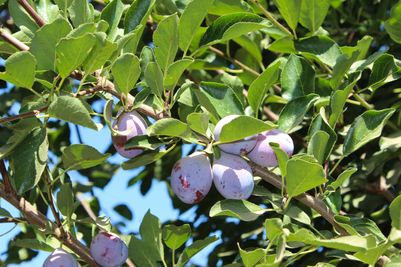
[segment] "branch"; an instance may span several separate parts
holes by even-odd
[[[0,223],[19,223],[27,221],[23,218],[0,218]]]
[[[4,185],[0,184],[0,197],[7,201],[21,212],[28,223],[37,226],[42,229],[50,231],[56,238],[78,255],[84,260],[92,267],[98,267],[97,263],[93,259],[90,254],[89,249],[76,239],[70,235],[66,237],[63,236],[59,228],[52,222],[48,218],[22,197],[20,198],[17,196],[8,193],[4,187]]]
[[[12,186],[10,178],[8,172],[4,163],[4,160],[0,160],[0,172],[3,178],[4,189],[5,189],[7,193],[12,195],[16,195],[16,194]]]
[[[45,22],[36,11],[27,1],[28,0],[18,0],[19,3],[25,10],[35,21],[40,27],[44,26],[45,24]]]
[[[15,37],[4,30],[5,29],[0,28],[0,37],[5,41],[9,43],[18,49],[18,50],[25,51],[29,50],[29,47],[25,44],[19,40],[15,38]]]
[[[39,108],[39,109],[27,112],[16,115],[15,116],[7,117],[0,119],[0,125],[3,124],[20,119],[32,117],[37,116],[42,112],[47,110],[48,108],[48,106],[44,106],[46,107]]]

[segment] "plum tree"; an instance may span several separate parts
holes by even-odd
[[[126,158],[133,158],[137,156],[143,152],[143,149],[134,148],[130,149],[124,147],[128,140],[138,135],[142,135],[146,134],[147,125],[144,119],[135,110],[130,112],[121,112],[118,114],[116,119],[113,123],[113,127],[118,133],[112,136],[112,141],[115,148],[117,152],[121,155]]]
[[[222,195],[228,199],[245,199],[249,198],[252,193],[254,187],[254,183],[252,171],[250,166],[244,159],[239,156],[233,155],[223,152],[221,152],[220,158],[214,160],[212,169],[213,171],[213,178],[214,184],[218,191]]]
[[[59,248],[55,250],[48,256],[43,264],[43,267],[78,267],[78,264],[74,257],[70,254],[65,251],[64,249]]]
[[[227,153],[239,155],[245,155],[249,153],[255,146],[257,141],[257,136],[251,136],[241,140],[229,143],[221,144],[219,146],[220,149]],[[216,141],[219,141],[220,136],[223,126],[230,122],[234,119],[238,117],[238,115],[230,115],[221,119],[216,125],[214,131],[214,137]]]
[[[97,263],[103,267],[116,267],[122,265],[126,260],[128,256],[128,249],[125,243],[115,234],[108,232],[101,232],[95,236],[91,243],[90,248],[90,252],[92,256]]]
[[[277,129],[264,132],[258,135],[258,140],[254,148],[247,156],[250,160],[259,165],[265,167],[275,167],[278,165],[277,158],[275,154],[273,149],[271,148],[270,143],[275,143],[279,144],[280,148],[286,152],[288,156],[291,156],[294,150],[294,144],[292,138],[288,134]]]
[[[209,159],[206,153],[202,152],[196,152],[179,160],[174,166],[171,173],[171,186],[174,192],[181,201],[188,204],[192,204],[200,202],[208,193],[211,187],[213,178],[212,177],[212,172]]]

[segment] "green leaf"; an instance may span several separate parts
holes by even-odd
[[[65,11],[69,10],[68,9],[71,5],[73,1],[74,0],[55,0],[54,2],[56,3],[61,10]]]
[[[337,179],[328,185],[328,190],[334,191],[338,188],[348,179],[359,169],[356,168],[349,168],[345,170],[337,177]]]
[[[288,206],[284,211],[283,213],[293,219],[304,224],[308,225],[312,224],[311,219],[308,214],[292,202],[290,202]]]
[[[124,23],[124,33],[128,33],[134,30],[140,25],[144,25],[150,13],[155,2],[155,0],[135,0],[137,1],[133,1],[127,12],[125,16]]]
[[[57,194],[57,206],[61,213],[63,215],[68,218],[71,218],[72,214],[73,214],[75,209],[74,204],[74,196],[71,185],[70,183],[66,183],[61,185],[59,190]]]
[[[189,260],[191,258],[203,249],[212,243],[218,240],[219,239],[215,236],[210,236],[202,240],[198,240],[193,243],[187,247],[186,247],[182,253],[179,258],[176,266],[179,267],[184,267],[185,265]]]
[[[126,143],[124,147],[126,148],[124,149],[138,148],[142,148],[146,149],[155,150],[166,143],[163,142],[158,138],[151,136],[152,137],[145,135],[138,135],[134,137],[129,139]]]
[[[250,5],[243,0],[217,0],[219,1],[214,1],[213,5],[209,8],[209,13],[215,15],[223,15],[231,13],[246,12],[252,12],[252,9]]]
[[[11,246],[16,247],[31,249],[36,250],[41,250],[45,251],[50,252],[54,251],[54,248],[48,244],[45,243],[45,242],[37,240],[38,239],[15,239],[17,240],[12,240],[10,243]]]
[[[255,249],[251,251],[246,251],[241,249],[238,244],[240,254],[242,261],[245,266],[246,267],[254,267],[262,258],[266,256],[266,252],[264,249],[260,248]]]
[[[67,78],[70,74],[73,71],[81,65],[87,57],[94,45],[96,40],[93,34],[87,34],[77,38],[64,38],[60,40],[56,47],[56,67],[59,73],[62,78]]]
[[[121,204],[116,206],[112,209],[120,215],[128,220],[132,220],[133,219],[133,215],[131,211],[128,206],[124,204]]]
[[[287,168],[287,173],[285,178],[287,187],[286,187],[289,197],[293,197],[299,195],[324,183],[327,181],[323,168],[313,157],[306,155],[300,155],[302,156],[294,157],[288,160],[286,170]]]
[[[5,217],[10,218],[14,217],[5,209],[0,207],[0,217]]]
[[[164,76],[164,85],[167,91],[168,90],[173,90],[175,87],[181,76],[184,72],[194,61],[191,57],[190,59],[182,59],[177,61],[173,63],[168,67],[166,72]]]
[[[108,23],[109,27],[107,32],[108,34],[108,40],[114,40],[118,33],[118,26],[124,10],[124,4],[120,1],[122,0],[113,0],[108,3],[106,7],[102,10],[100,18]]]
[[[270,142],[272,143],[269,143],[270,146],[273,150],[276,156],[281,174],[283,176],[287,175],[286,174],[286,168],[287,162],[289,158],[288,154],[282,149],[278,143]]]
[[[16,146],[9,158],[10,162],[10,166],[13,171],[12,176],[12,182],[16,190],[19,195],[33,188],[38,183],[47,164],[48,156],[48,142],[46,128],[36,127],[31,131],[23,141]]]
[[[390,17],[384,23],[384,27],[387,32],[394,41],[398,43],[401,43],[401,3],[399,0],[391,9]]]
[[[92,73],[96,70],[101,68],[117,49],[117,45],[114,43],[104,38],[104,33],[102,34],[98,33],[96,34],[95,35],[96,39],[95,44],[88,56],[83,63],[83,68],[86,74]]]
[[[96,130],[98,130],[98,126],[92,120],[90,116],[90,112],[87,107],[82,100],[69,96],[60,96],[54,101],[50,105],[48,109],[48,113],[50,117],[58,118],[59,119],[86,127]]]
[[[355,85],[357,81],[358,80],[356,80],[352,82],[342,90],[336,90],[332,95],[330,98],[330,106],[331,112],[329,118],[329,124],[332,128],[333,127],[335,126],[339,118],[343,112],[343,109],[347,99]]]
[[[215,119],[222,118],[226,116],[234,114],[241,115],[243,114],[243,108],[241,103],[234,92],[231,88],[223,84],[210,82],[201,82],[200,86],[200,90],[194,90],[195,93],[200,104],[206,108],[215,118]]]
[[[359,51],[356,51],[351,54],[353,55],[348,55],[344,54],[339,57],[336,63],[333,68],[332,79],[330,80],[330,84],[333,89],[337,89],[344,77],[347,72],[351,66],[357,59],[360,53]]]
[[[283,17],[292,30],[295,30],[297,26],[299,20],[302,1],[296,0],[274,0],[274,2],[278,9],[280,13]]]
[[[283,92],[282,95],[285,98],[289,100],[309,94],[314,93],[315,89],[315,71],[310,64],[310,63],[303,58],[292,54],[288,59],[285,65],[281,74],[281,83]]]
[[[308,153],[316,158],[320,164],[323,164],[326,159],[326,148],[330,138],[329,134],[323,131],[319,130],[314,133],[311,138],[308,145],[308,150],[307,148]]]
[[[296,50],[305,54],[305,55],[318,60],[323,63],[328,65],[332,68],[336,63],[338,58],[342,53],[337,43],[328,37],[319,35],[320,36],[315,36],[304,38],[298,40],[294,42]]]
[[[159,120],[149,127],[147,130],[148,135],[152,136],[153,135],[165,136],[186,138],[190,138],[192,134],[190,129],[188,125],[185,123],[179,120],[172,118],[166,118]]]
[[[37,70],[55,70],[55,66],[56,46],[60,39],[66,36],[72,30],[71,26],[64,18],[58,18],[50,24],[45,25],[36,32],[34,37],[31,42],[30,51],[35,57],[37,61]]]
[[[174,60],[178,49],[179,36],[178,35],[178,17],[176,13],[163,19],[159,24],[153,35],[153,39],[155,47],[154,51],[156,60],[160,67],[163,71],[167,71],[167,69],[171,64]]]
[[[262,132],[270,130],[274,128],[274,124],[267,122],[265,122],[249,116],[242,115],[235,118],[228,123],[223,126],[220,133],[219,142],[226,143],[235,141],[258,134]]]
[[[156,252],[154,253],[159,253],[159,259],[163,259],[164,257],[164,253],[162,241],[162,232],[160,223],[159,219],[155,216],[148,210],[148,211],[145,215],[141,223],[139,231],[141,235],[142,240],[148,243],[152,244],[152,249]]]
[[[33,86],[35,77],[36,61],[35,57],[31,53],[27,51],[20,51],[22,52],[17,52],[10,56],[7,60],[5,64],[5,72],[0,73],[0,78],[9,82],[19,87],[30,88]]]
[[[218,202],[214,204],[210,210],[209,215],[211,217],[221,216],[225,216],[237,218],[243,221],[255,221],[258,217],[266,212],[266,209],[262,208],[257,205],[245,200],[239,200],[227,199]]]
[[[332,129],[324,117],[324,109],[322,108],[320,112],[322,113],[313,119],[309,129],[308,136],[313,136],[316,132],[321,131],[325,132],[329,135],[329,139],[326,144],[325,151],[325,156],[322,158],[327,158],[331,153],[335,145],[337,140],[337,136],[336,132]]]
[[[281,112],[279,116],[278,124],[278,128],[286,132],[291,131],[295,127],[299,125],[302,121],[307,112],[310,108],[318,99],[318,95],[314,94],[309,94],[309,95],[296,98],[288,102]]]
[[[39,27],[19,2],[20,1],[8,1],[8,10],[9,14],[12,18],[15,25],[19,27],[25,27],[31,31],[31,32],[35,32]]]
[[[275,240],[276,238],[277,237],[283,233],[283,223],[281,219],[277,218],[270,218],[265,220],[264,225],[265,230],[267,239],[271,241],[271,242]]]
[[[276,83],[279,77],[279,68],[282,62],[276,61],[271,64],[253,81],[248,90],[248,101],[255,113],[255,116],[257,116],[260,106],[265,96],[267,91],[272,85]]]
[[[352,124],[346,136],[344,141],[343,154],[348,155],[361,147],[372,140],[380,136],[381,133],[384,126],[395,111],[394,109],[384,109],[379,111],[375,110],[370,110],[365,112],[361,115],[356,118]]]
[[[305,27],[311,31],[313,33],[317,31],[317,30],[322,24],[328,12],[330,5],[330,1],[328,0],[310,0],[308,1],[302,1],[301,8],[300,19],[300,23]]]
[[[105,162],[106,160],[111,154],[107,153],[108,154],[103,154],[94,148],[90,146],[82,144],[74,144],[65,148],[62,153],[62,159],[64,168],[70,170],[77,170],[89,168],[96,166]]]
[[[94,20],[94,8],[92,4],[91,4],[86,0],[73,0],[73,1],[71,5],[68,10],[69,12],[71,21],[75,28],[82,24],[89,22],[93,22]]]
[[[150,62],[147,66],[144,73],[145,79],[145,80],[147,84],[155,95],[160,97],[163,95],[164,89],[163,78],[163,74],[161,69],[159,65],[155,62]]]
[[[192,130],[201,134],[207,136],[207,133],[209,125],[209,115],[206,113],[192,113],[188,115],[186,120],[187,120],[188,125]]]
[[[145,166],[156,161],[160,159],[167,154],[172,150],[173,150],[174,146],[171,146],[169,149],[160,151],[149,151],[145,152],[134,158],[122,163],[121,166],[124,170],[127,170]]]
[[[267,24],[262,17],[251,13],[236,13],[224,15],[216,19],[209,27],[203,36],[200,42],[200,46],[209,45],[220,42],[232,39],[240,36],[247,33],[259,30],[267,26]]]
[[[401,68],[396,65],[394,60],[394,56],[388,54],[384,54],[377,58],[373,64],[372,70],[371,74],[369,78],[369,86],[372,91],[374,91],[386,83],[388,83],[401,78]]]
[[[116,84],[119,91],[124,94],[128,94],[133,87],[135,86],[137,81],[140,76],[141,72],[140,63],[139,59],[136,55],[127,53],[122,55],[116,60],[112,66],[111,70]]]
[[[392,227],[397,228],[395,229],[401,230],[401,196],[398,196],[392,201],[389,208],[390,212],[391,222]]]
[[[193,39],[203,20],[207,14],[209,7],[213,4],[214,0],[193,0],[187,5],[182,14],[179,20],[179,25],[178,29],[179,33],[179,46],[185,53],[188,49]]]
[[[375,222],[367,218],[351,217],[344,216],[340,215],[335,215],[334,218],[336,223],[337,223],[347,231],[351,235],[359,235],[369,237],[373,237],[376,239],[376,243],[381,243],[387,240]]]
[[[162,231],[163,239],[166,245],[170,248],[174,250],[178,249],[179,248],[188,240],[191,235],[191,228],[189,224],[185,224],[180,226],[171,225],[170,223],[170,225],[166,225],[164,226]]]
[[[158,262],[160,257],[158,252],[155,252],[152,242],[146,242],[133,236],[131,236],[131,237],[128,248],[129,252],[129,258],[130,258],[134,261],[137,266],[158,266]]]

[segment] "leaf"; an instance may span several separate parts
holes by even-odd
[[[134,261],[137,266],[157,266],[160,257],[158,252],[154,250],[153,243],[151,242],[146,242],[133,236],[131,236],[131,237],[128,248],[129,252],[129,258],[130,258]]]
[[[304,224],[309,225],[311,224],[311,219],[308,214],[296,205],[291,202],[290,202],[288,207],[284,210],[284,214],[295,220]]]
[[[13,246],[17,247],[30,249],[35,250],[41,250],[45,251],[50,252],[54,251],[54,248],[50,245],[45,243],[45,242],[37,240],[38,239],[17,239],[15,240],[11,240],[10,245]]]
[[[257,205],[245,200],[241,200],[225,199],[214,204],[210,210],[209,215],[211,217],[221,216],[225,216],[237,218],[243,221],[255,221],[258,217],[266,212],[266,208],[262,208]]]
[[[155,95],[161,97],[164,91],[163,76],[162,70],[160,69],[159,65],[155,62],[150,62],[147,66],[144,73],[145,79],[145,80],[147,84]]]
[[[12,182],[14,187],[19,195],[33,188],[39,181],[47,164],[48,156],[48,142],[46,128],[36,127],[31,131],[23,141],[16,146],[9,158],[10,162],[10,166],[13,171],[12,176]]]
[[[261,104],[265,96],[267,91],[272,85],[276,83],[279,77],[279,68],[281,64],[280,61],[276,61],[269,65],[251,84],[248,90],[248,94],[247,98],[250,105],[255,113],[256,118]]]
[[[119,56],[112,66],[111,70],[116,84],[119,91],[124,94],[128,94],[131,90],[136,84],[141,73],[140,62],[137,56],[133,54],[128,53]]]
[[[136,168],[144,166],[154,162],[160,159],[168,153],[175,147],[173,146],[172,145],[169,149],[161,151],[153,151],[145,152],[127,161],[122,163],[121,166],[124,170],[127,170]]]
[[[66,36],[72,30],[71,26],[64,18],[58,18],[50,24],[47,24],[42,27],[36,32],[34,37],[31,42],[30,51],[35,57],[37,61],[37,70],[55,70],[55,66],[56,46],[60,39]]]
[[[108,23],[109,27],[107,32],[108,34],[108,40],[114,40],[118,33],[118,26],[124,10],[124,4],[120,1],[122,0],[111,0],[102,11],[101,14],[100,18]]]
[[[135,0],[137,1],[133,1],[127,12],[125,16],[124,23],[124,33],[128,33],[136,29],[139,25],[143,25],[145,24],[148,17],[155,2],[155,0]]]
[[[97,33],[99,34],[95,34],[96,40],[93,48],[83,63],[83,68],[86,74],[92,73],[96,70],[101,68],[117,49],[117,45],[114,43],[104,38],[104,32],[103,34]]]
[[[57,194],[57,206],[59,210],[65,217],[70,218],[74,212],[75,209],[74,204],[74,196],[71,185],[70,183],[66,183],[61,185],[59,190]]]
[[[19,87],[30,88],[33,86],[35,77],[36,61],[35,57],[31,53],[27,51],[20,51],[22,52],[17,52],[13,54],[9,57],[5,63],[5,67],[6,71],[1,73],[0,74],[0,78],[5,80]]]
[[[297,26],[299,20],[302,1],[296,0],[274,0],[274,2],[278,9],[280,13],[283,17],[292,30],[295,30]]]
[[[331,95],[330,100],[330,106],[331,112],[329,118],[329,124],[332,128],[333,127],[335,126],[339,118],[343,112],[343,109],[347,99],[355,85],[357,81],[358,80],[356,80],[352,82],[342,90],[337,90]]]
[[[242,248],[238,245],[241,258],[243,263],[245,267],[251,267],[256,266],[257,263],[260,262],[261,259],[266,256],[266,252],[264,249],[260,248],[255,249],[251,251],[247,251],[240,249]]]
[[[265,220],[264,225],[265,230],[266,234],[266,238],[272,242],[273,241],[280,235],[283,233],[283,223],[281,219],[277,218],[270,218]]]
[[[299,19],[301,24],[308,29],[313,33],[317,31],[317,30],[322,24],[328,12],[330,5],[330,1],[328,0],[310,0],[308,1],[302,1],[300,15],[300,19]]]
[[[224,143],[232,142],[239,140],[270,130],[274,128],[274,124],[267,122],[265,122],[249,116],[242,115],[235,118],[228,123],[223,126],[219,138],[219,142]]]
[[[194,90],[198,100],[202,106],[203,106],[216,118],[222,118],[226,116],[234,114],[241,115],[243,114],[243,108],[241,103],[234,92],[231,88],[223,84],[211,82],[201,82],[200,86],[200,90]]]
[[[337,89],[341,83],[345,75],[350,68],[352,64],[356,61],[360,53],[359,51],[355,51],[351,54],[353,55],[348,55],[344,54],[339,57],[336,63],[333,68],[332,79],[330,80],[330,84],[333,89]]]
[[[267,25],[262,17],[251,13],[236,13],[224,15],[218,18],[210,25],[200,41],[200,46],[209,45],[220,42],[232,39],[240,36],[249,32],[256,31],[265,27],[267,27]]]
[[[206,113],[192,113],[188,115],[186,120],[187,120],[188,125],[192,130],[201,134],[207,136],[207,133],[209,125],[209,115]]]
[[[73,1],[71,5],[68,10],[69,12],[71,21],[75,28],[82,24],[89,22],[93,22],[94,20],[94,8],[92,4],[91,4],[86,0],[73,0]]]
[[[333,67],[336,63],[338,58],[342,53],[337,43],[328,37],[319,35],[320,36],[314,36],[300,39],[294,42],[297,51],[302,52],[306,55],[318,60],[327,65]]]
[[[316,132],[321,131],[326,132],[329,136],[329,138],[326,144],[325,149],[325,154],[323,158],[328,158],[328,157],[331,153],[335,145],[337,140],[337,136],[336,132],[332,129],[324,117],[324,110],[322,107],[320,111],[321,114],[317,116],[313,119],[309,129],[308,136],[313,136]]]
[[[285,176],[286,174],[286,165],[289,158],[288,154],[282,149],[278,143],[270,142],[269,145],[273,150],[277,159],[279,168],[282,176]]]
[[[167,71],[167,69],[171,64],[174,60],[178,49],[179,36],[178,35],[178,17],[176,13],[172,15],[167,17],[160,22],[158,26],[153,35],[153,39],[155,47],[154,51],[156,60],[160,67],[163,71]]]
[[[288,160],[286,170],[287,168],[287,173],[285,178],[287,187],[286,188],[289,197],[293,197],[299,195],[324,183],[327,181],[323,168],[313,157],[306,155],[300,155],[302,156],[292,158]]]
[[[163,239],[166,245],[170,248],[174,250],[178,249],[179,248],[188,240],[191,235],[191,228],[189,224],[184,224],[180,226],[177,226],[169,224],[171,225],[166,225],[164,226],[162,231]]]
[[[73,0],[55,0],[54,2],[56,3],[61,10],[66,11],[67,11],[71,4],[72,4]]]
[[[375,110],[369,110],[365,112],[361,115],[356,118],[352,124],[346,136],[344,141],[343,154],[348,155],[361,147],[372,140],[380,136],[381,133],[384,126],[395,111],[394,109],[384,109],[379,111]]]
[[[151,213],[149,209],[142,220],[139,231],[141,235],[142,240],[148,243],[153,244],[151,246],[155,253],[159,252],[159,259],[163,259],[164,255],[162,240],[162,232],[160,222],[158,218],[152,214]]]
[[[401,3],[399,0],[393,7],[392,5],[390,16],[384,23],[384,27],[388,34],[390,35],[391,39],[398,43],[401,43]]]
[[[348,168],[342,172],[337,178],[337,179],[328,185],[328,190],[334,191],[338,188],[348,179],[359,169],[356,168]]]
[[[212,243],[218,240],[219,239],[215,236],[209,236],[202,240],[197,240],[187,247],[186,247],[182,253],[179,258],[176,266],[179,267],[184,267],[185,265],[189,260],[191,258],[203,249]]]
[[[282,95],[285,98],[289,100],[309,94],[314,93],[315,89],[315,71],[309,63],[303,58],[292,54],[288,59],[285,65],[281,74],[281,83],[283,92]]]
[[[359,235],[369,237],[373,237],[376,239],[376,243],[382,243],[387,240],[375,222],[367,218],[351,217],[344,216],[340,215],[335,215],[334,218],[335,222],[345,229],[349,234],[354,235]]]
[[[84,61],[90,52],[94,45],[96,40],[93,34],[87,34],[80,37],[74,38],[64,38],[60,40],[56,47],[56,67],[59,73],[62,78],[67,78],[71,72],[80,66]]]
[[[392,201],[389,208],[390,212],[391,222],[392,227],[397,228],[395,229],[401,230],[401,196],[398,196]]]
[[[193,0],[186,6],[179,20],[178,33],[179,31],[179,47],[186,53],[193,39],[203,20],[207,14],[209,7],[213,4],[214,0]]]
[[[83,101],[79,99],[69,96],[61,96],[51,103],[48,109],[48,113],[50,117],[58,118],[59,119],[86,127],[96,130],[98,130],[97,126],[91,118],[88,110]]]
[[[175,62],[170,65],[167,70],[165,75],[164,76],[164,87],[168,90],[173,90],[175,87],[181,76],[184,72],[194,61],[191,57],[190,59],[182,59]]]
[[[311,138],[308,145],[308,149],[307,150],[310,155],[314,156],[320,164],[323,164],[326,159],[326,148],[330,138],[329,134],[323,131],[319,130],[314,133]]]
[[[163,142],[159,139],[155,137],[150,137],[146,135],[138,135],[134,137],[129,139],[126,143],[124,147],[125,149],[138,148],[143,148],[153,150],[155,150],[165,144],[164,142]]]
[[[13,24],[21,28],[21,27],[25,27],[31,31],[31,32],[35,32],[39,27],[19,2],[20,1],[8,1],[8,10],[9,16],[11,16],[13,20]]]
[[[5,209],[0,207],[0,217],[5,217],[10,218],[14,217]]]
[[[133,219],[133,215],[131,211],[128,206],[124,204],[119,204],[121,205],[118,205],[113,208],[115,212],[116,212],[123,217],[129,221]]]
[[[106,153],[108,154],[103,154],[94,148],[90,146],[82,144],[72,144],[64,149],[62,153],[62,159],[64,168],[70,170],[77,170],[89,168],[93,167],[105,162],[106,160],[112,154]]]
[[[283,131],[287,132],[291,131],[294,127],[298,126],[302,121],[307,112],[310,108],[318,99],[318,95],[314,94],[310,94],[308,95],[299,97],[291,100],[286,105],[280,113],[278,123],[278,128]]]
[[[371,74],[369,78],[369,86],[372,91],[374,91],[380,87],[384,84],[401,78],[401,68],[396,65],[394,60],[394,56],[388,54],[384,54],[377,58],[373,64],[372,70]]]
[[[156,135],[165,136],[176,137],[187,138],[191,136],[191,132],[188,125],[185,123],[179,120],[172,118],[165,118],[160,120],[159,120],[152,125],[148,128],[147,127],[147,132],[149,136]]]

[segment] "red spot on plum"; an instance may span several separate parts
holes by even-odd
[[[180,174],[179,179],[181,183],[182,187],[186,189],[189,188],[189,184],[190,185],[187,179],[186,179],[181,175]]]
[[[107,254],[109,249],[106,247],[105,250],[101,255],[102,257],[106,257]]]
[[[179,162],[175,163],[175,164],[173,168],[176,173],[178,171],[181,170],[181,166]]]
[[[204,197],[202,193],[198,190],[194,193],[196,194],[196,198],[194,199],[194,203],[200,202],[203,198]]]

